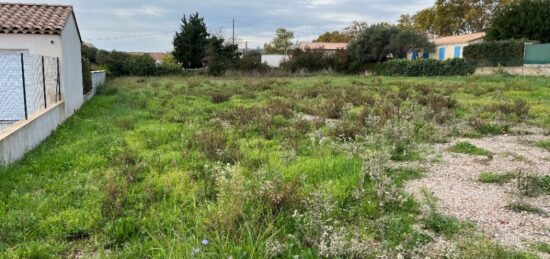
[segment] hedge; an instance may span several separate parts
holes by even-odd
[[[522,66],[524,57],[524,41],[516,40],[508,40],[506,41],[491,41],[469,45],[465,47],[463,53],[464,59],[479,66],[495,67],[498,66]]]
[[[371,67],[371,72],[378,75],[387,76],[463,76],[473,74],[476,68],[475,65],[469,63],[461,59],[454,59],[445,61],[441,61],[432,59],[425,59],[421,60],[392,60],[382,63],[378,63]]]
[[[83,92],[84,94],[88,94],[91,91],[93,87],[92,83],[91,68],[91,64],[89,60],[83,57],[82,60],[82,65],[83,85]]]

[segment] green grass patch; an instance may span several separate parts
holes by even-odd
[[[541,216],[546,217],[549,215],[545,211],[539,208],[533,206],[529,204],[523,203],[515,203],[508,205],[506,208],[514,212],[525,212],[538,215]]]
[[[478,156],[490,156],[492,153],[488,151],[480,148],[468,142],[459,142],[451,147],[449,150],[450,152],[457,153],[473,155]]]
[[[460,232],[460,230],[464,228],[464,225],[460,223],[458,219],[435,212],[431,212],[428,217],[424,219],[424,223],[427,228],[435,232],[435,233],[445,235],[448,239],[454,236]]]
[[[537,146],[544,149],[548,151],[550,151],[550,140],[543,140],[545,141],[541,141],[537,143]]]
[[[478,180],[483,183],[487,183],[502,184],[508,183],[517,177],[518,176],[514,173],[499,174],[493,173],[481,173],[479,176]]]
[[[539,126],[549,125],[550,91],[547,78],[537,77],[372,77],[316,75],[304,77],[217,77],[191,76],[137,78],[133,77],[115,78],[99,89],[98,94],[60,127],[43,143],[18,162],[0,169],[0,258],[112,257],[117,258],[209,258],[213,257],[252,258],[356,258],[397,257],[396,250],[407,257],[432,240],[424,231],[414,226],[421,225],[455,242],[465,225],[455,219],[435,213],[423,219],[419,203],[403,190],[405,182],[422,177],[422,171],[411,168],[387,169],[385,160],[422,162],[426,145],[474,132],[477,136],[500,134],[518,122],[518,118],[500,103],[524,100],[531,109],[521,117],[523,122]],[[477,239],[458,249],[462,258],[512,258],[524,258],[519,253]],[[457,152],[479,155],[491,154],[464,142],[456,147]],[[528,179],[522,183],[530,192],[535,181],[538,190],[547,189],[548,178]],[[483,112],[487,107],[495,107],[504,112]],[[372,153],[373,162],[364,158]],[[334,239],[334,244],[323,243]]]
[[[541,242],[537,242],[532,245],[532,247],[533,247],[537,250],[544,253],[549,254],[550,254],[550,244]]]

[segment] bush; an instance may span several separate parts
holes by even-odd
[[[524,41],[516,40],[509,40],[505,41],[492,41],[474,44],[465,47],[463,55],[465,60],[478,66],[486,66],[490,67],[501,66],[523,66],[524,56]]]
[[[97,64],[103,65],[107,66],[108,70],[112,76],[151,76],[157,74],[157,69],[155,61],[153,58],[147,55],[135,55],[122,52],[114,51],[111,52],[102,50],[98,52],[97,59]]]
[[[91,65],[90,61],[85,58],[82,58],[82,65],[83,85],[83,93],[86,94],[90,93],[90,90],[91,92],[93,87],[92,83],[91,70]]]
[[[310,72],[316,72],[328,70],[332,70],[340,72],[347,72],[349,65],[349,57],[346,50],[340,50],[333,54],[327,54],[319,51],[309,50],[304,51],[300,49],[296,49],[292,55],[291,59],[283,63],[282,66],[285,69],[293,73],[301,71]]]
[[[261,53],[257,51],[252,51],[247,53],[246,53],[241,57],[243,58],[239,59],[236,66],[237,70],[242,71],[250,71],[248,72],[254,71],[262,73],[270,70],[269,66],[267,64],[263,64],[261,61]]]
[[[371,66],[371,69],[375,74],[385,76],[463,76],[475,73],[475,66],[461,59],[456,59],[444,61],[441,61],[430,59],[424,60],[416,60],[412,61],[408,60],[393,60]]]

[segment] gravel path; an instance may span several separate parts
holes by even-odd
[[[436,145],[433,150],[441,155],[441,162],[426,164],[429,172],[423,179],[412,181],[407,185],[406,190],[421,199],[421,189],[425,187],[432,191],[438,199],[437,209],[443,213],[454,216],[460,219],[473,221],[482,230],[491,235],[503,245],[524,249],[530,244],[535,241],[550,243],[550,218],[534,214],[513,212],[505,208],[511,203],[520,202],[527,203],[545,211],[550,215],[550,195],[544,195],[534,198],[522,197],[518,192],[515,184],[511,183],[502,185],[481,183],[477,180],[481,172],[490,172],[500,174],[522,170],[538,176],[550,175],[550,152],[537,147],[532,143],[549,138],[539,134],[523,136],[499,136],[480,139],[454,139],[451,144]],[[494,155],[492,160],[483,157],[451,153],[446,150],[459,141],[467,141],[481,148],[491,151]]]

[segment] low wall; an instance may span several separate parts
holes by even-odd
[[[6,165],[22,158],[25,154],[27,152],[35,148],[55,130],[65,119],[65,102],[60,102],[42,111],[29,117],[29,119],[16,122],[0,132],[0,165]]]
[[[507,73],[512,75],[535,76],[550,76],[550,66],[546,65],[528,65],[520,67],[484,67],[476,69],[475,75],[491,75],[501,73]]]
[[[99,86],[103,85],[106,81],[106,71],[93,71],[91,72],[92,86],[92,90],[84,97],[86,101],[89,101],[96,93]]]

